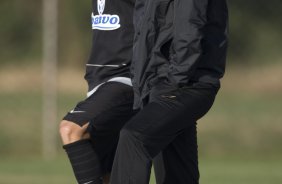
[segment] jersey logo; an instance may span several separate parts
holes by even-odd
[[[91,16],[92,20],[92,29],[105,30],[115,30],[119,28],[120,26],[120,19],[118,15],[103,14],[105,7],[105,1],[107,0],[97,0],[97,8],[99,15],[94,15],[94,13],[93,12]]]

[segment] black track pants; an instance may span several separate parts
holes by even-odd
[[[179,137],[180,140],[182,135],[190,128],[195,129],[195,122],[205,114],[208,112],[214,101],[218,88],[208,84],[199,83],[195,83],[172,91],[168,93],[158,95],[135,116],[131,119],[121,131],[118,145],[111,176],[111,184],[149,184],[150,172],[152,164],[152,160],[163,150]],[[198,183],[197,168],[197,158],[192,156],[192,163],[196,164],[196,166],[192,164],[190,165],[191,173],[195,173],[195,177],[194,181],[184,181],[180,183],[193,184]],[[189,149],[196,149],[198,146],[193,146]],[[196,153],[196,150],[192,150],[191,154]],[[190,176],[188,180],[192,180]],[[188,150],[187,154],[190,154]]]
[[[155,174],[156,184],[194,184],[198,183],[199,179],[198,158],[197,134],[196,127],[196,123],[192,123],[191,127],[185,129],[184,132],[179,135],[160,153],[154,158],[153,163]]]

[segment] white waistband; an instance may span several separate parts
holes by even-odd
[[[127,85],[132,86],[132,83],[130,78],[124,77],[115,77],[111,79],[110,79],[106,82],[104,82],[98,85],[90,91],[87,93],[87,97],[89,97],[95,93],[100,86],[108,82],[119,82]]]

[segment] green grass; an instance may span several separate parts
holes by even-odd
[[[281,172],[282,168],[281,159],[279,162],[272,160],[273,161],[265,160],[255,160],[254,158],[250,160],[231,159],[233,160],[211,159],[200,159],[201,184],[282,184],[282,176]],[[37,158],[21,159],[0,159],[0,183],[7,184],[76,184],[75,180],[68,162],[64,156],[55,160],[49,161],[44,161]],[[150,184],[155,184],[153,176],[152,178]]]
[[[41,148],[41,137],[42,117],[41,119],[42,111],[42,98],[40,93],[36,92],[22,92],[20,93],[0,93],[0,120],[1,124],[0,135],[0,143],[1,147],[0,152],[1,155],[17,155],[18,153],[30,155],[31,153],[36,155],[40,154]],[[63,116],[67,111],[71,110],[76,103],[84,97],[84,96],[63,94],[58,96],[58,123]],[[60,142],[58,138],[58,149]]]
[[[282,116],[281,112],[282,106],[282,95],[244,94],[223,93],[225,92],[219,94],[213,107],[207,115],[203,119],[198,122],[198,128],[200,151],[203,155],[208,155],[212,154],[217,155],[231,155],[229,154],[237,155],[239,154],[251,156],[254,154],[258,156],[263,156],[282,155],[282,149],[281,145],[282,141]]]
[[[281,148],[282,128],[281,100],[281,96],[240,95],[225,93],[219,95],[213,108],[205,118],[199,121],[199,141],[201,184],[282,184],[282,160],[280,156],[282,153]],[[3,94],[0,94],[1,121],[0,138],[1,147],[0,152],[1,156],[0,161],[0,184],[76,184],[70,166],[65,156],[49,162],[39,159],[41,141],[41,97],[39,93]],[[84,97],[83,95],[67,94],[60,94],[58,100],[59,109],[58,118],[61,117],[80,100]],[[153,176],[150,184],[155,184]],[[60,142],[58,139],[58,149],[60,149]],[[35,154],[35,158],[31,157]]]
[[[242,91],[238,90],[241,86],[235,81],[237,88],[223,88],[220,92],[213,107],[207,115],[198,122],[198,135],[200,162],[201,180],[201,184],[282,184],[282,123],[282,96],[278,88],[268,91],[256,91],[248,89]],[[47,162],[40,159],[41,147],[41,126],[42,102],[39,90],[34,90],[31,93],[27,88],[21,91],[15,92],[0,92],[0,184],[75,184],[70,165],[63,154],[58,134],[58,148],[60,157],[55,160]],[[76,91],[71,93],[60,93],[58,97],[58,123],[67,111],[71,110],[76,103],[85,97],[84,93]],[[230,81],[237,78],[233,77]],[[151,184],[155,184],[152,180]]]
[[[75,184],[74,178],[71,174],[71,168],[68,164],[67,160],[63,159],[59,159],[52,161],[47,162],[39,159],[32,159],[15,159],[1,160],[0,169],[0,183],[7,184],[71,184],[71,183]]]
[[[224,93],[219,94],[215,104],[211,110],[203,119],[199,121],[198,131],[199,137],[200,153],[204,155],[212,155],[247,154],[251,155],[254,153],[260,155],[278,155],[282,154],[281,139],[282,141],[282,116],[281,112],[282,106],[282,95],[257,95],[247,94],[243,95]],[[42,102],[40,94],[35,92],[31,93],[25,92],[19,94],[13,93],[0,93],[0,118],[1,122],[0,137],[0,143],[1,145],[0,154],[4,155],[31,154],[39,154],[41,141],[41,106]],[[58,98],[58,122],[64,115],[68,111],[80,100],[84,98],[84,94],[60,94]],[[60,142],[58,139],[58,149]]]
[[[276,161],[278,160],[261,160],[255,159],[255,155],[252,159],[247,160],[243,160],[239,159],[234,160],[227,159],[229,160],[203,160],[201,166],[201,184],[282,184],[282,172],[281,174],[282,166],[282,160]]]

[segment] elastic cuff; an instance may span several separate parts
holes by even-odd
[[[87,144],[91,143],[90,139],[85,139],[81,140],[68,144],[61,146],[64,148],[62,149],[67,149],[79,146],[87,145]]]

